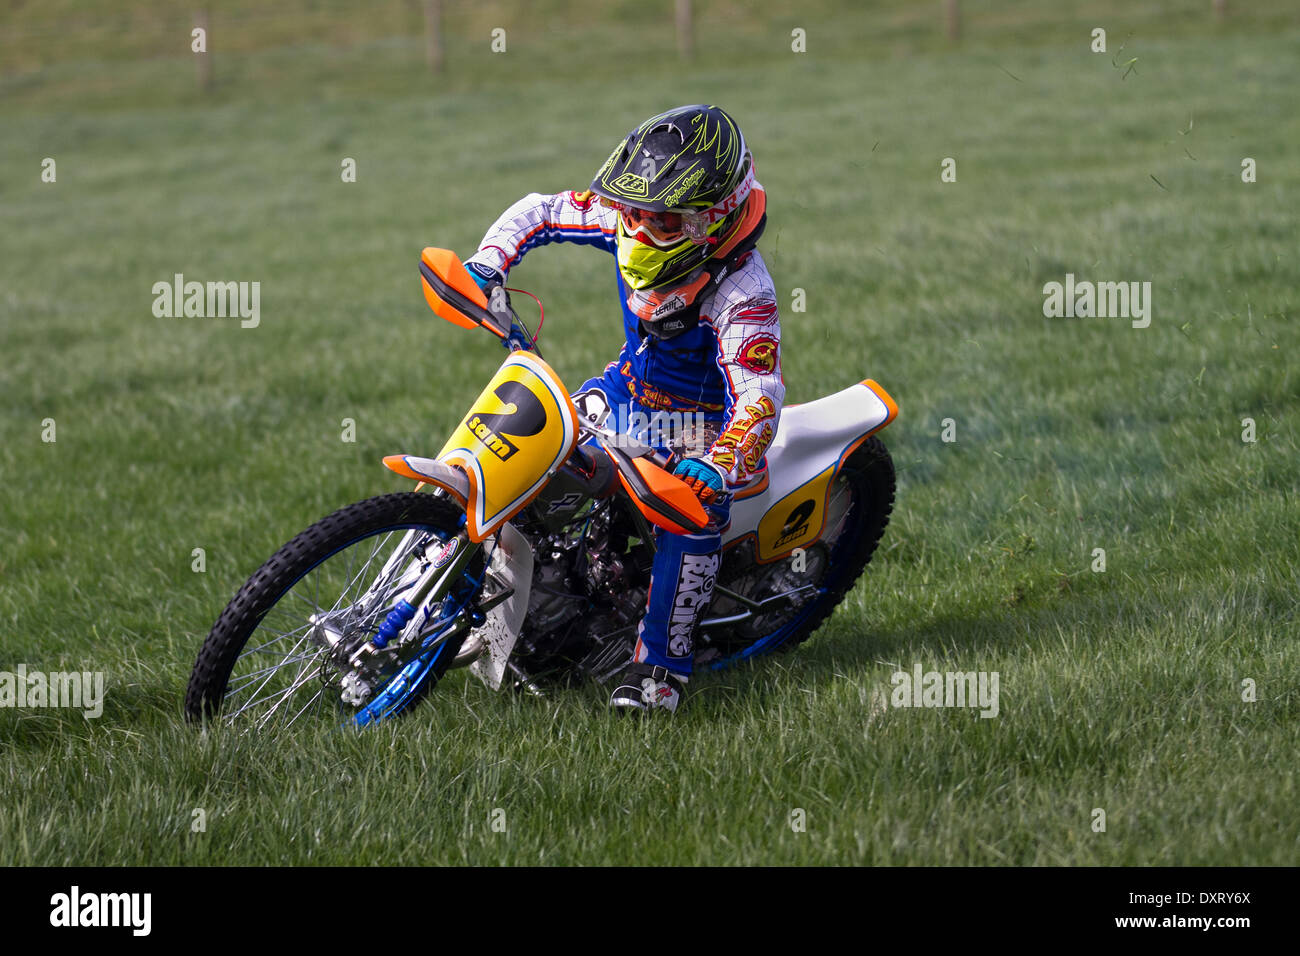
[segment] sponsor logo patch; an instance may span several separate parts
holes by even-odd
[[[680,293],[675,293],[656,307],[651,314],[651,321],[655,320],[679,310],[686,306],[686,301]]]
[[[770,397],[764,396],[757,403],[745,406],[743,415],[734,419],[732,423],[717,440],[711,452],[712,462],[728,472],[735,466],[738,454],[749,472],[753,471],[761,460],[774,434],[771,421],[776,415],[775,405]]]
[[[629,394],[635,402],[652,410],[681,411],[723,412],[724,404],[691,400],[660,390],[633,376],[630,360],[620,368],[620,374],[625,378]]]
[[[770,335],[759,333],[746,339],[739,352],[738,360],[742,366],[758,374],[772,374],[777,369],[779,345],[775,338]]]
[[[567,196],[571,204],[580,211],[585,211],[589,209],[591,205],[595,195],[593,191],[587,190],[580,192],[571,190]]]
[[[500,281],[500,273],[491,267],[479,262],[466,262],[465,264],[467,269],[484,279],[490,281]]]
[[[760,299],[754,298],[741,303],[730,315],[729,321],[740,324],[761,325],[769,325],[776,320],[778,311],[777,304],[769,299]]]
[[[441,548],[434,558],[433,563],[433,568],[440,568],[447,564],[455,554],[458,549],[459,543],[459,538],[453,537]]]
[[[610,413],[610,406],[607,397],[603,391],[598,389],[592,389],[587,391],[579,392],[571,397],[580,419],[588,425],[599,426],[603,425]]]
[[[699,617],[712,598],[720,556],[716,554],[708,555],[683,554],[679,569],[679,574],[669,626],[668,654],[678,657],[689,657],[694,651],[694,633]]]

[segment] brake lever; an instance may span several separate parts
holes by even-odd
[[[517,351],[530,351],[544,359],[535,337],[520,318],[509,298],[504,286],[495,286],[489,305],[489,311],[505,330],[502,339],[503,346],[512,352]],[[503,302],[498,302],[497,290],[500,290]]]

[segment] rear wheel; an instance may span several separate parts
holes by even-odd
[[[303,531],[271,557],[246,583],[218,618],[198,656],[186,694],[185,713],[192,722],[216,717],[261,729],[291,725],[310,715],[323,713],[360,723],[401,711],[435,684],[453,662],[467,631],[464,612],[482,582],[484,560],[478,549],[432,613],[424,635],[425,646],[406,649],[404,653],[362,654],[363,665],[356,666],[357,655],[424,569],[441,558],[454,563],[453,555],[441,553],[458,537],[464,513],[450,500],[429,494],[406,493],[376,497],[345,507]],[[372,713],[379,702],[388,709]],[[401,694],[392,690],[403,681]]]
[[[889,520],[895,496],[895,474],[891,458],[881,440],[873,437],[864,442],[845,462],[833,482],[827,501],[823,534],[815,544],[805,547],[801,565],[787,559],[759,565],[754,559],[752,545],[745,544],[746,552],[725,554],[719,590],[709,608],[708,617],[720,617],[742,612],[747,604],[722,592],[722,588],[753,603],[802,588],[808,589],[778,609],[754,615],[713,640],[719,654],[711,664],[721,668],[741,659],[799,645],[815,632],[853,586],[873,557]]]

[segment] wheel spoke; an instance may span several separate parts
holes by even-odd
[[[244,681],[237,687],[232,685],[229,689],[227,696],[231,696],[238,691],[244,689],[255,680],[258,675],[279,670],[290,664],[320,656],[324,649],[320,648],[313,648],[306,653],[293,657],[282,658],[279,662],[263,669],[239,675],[239,680]]]
[[[264,650],[271,645],[292,637],[299,632],[308,629],[314,625],[306,623],[290,631],[287,631],[256,647],[245,650],[241,655],[242,658],[255,653],[276,653]]]
[[[330,613],[338,610],[344,599],[351,591],[356,582],[362,578],[381,548],[391,537],[391,531],[384,539],[375,546],[365,563],[355,576],[351,576],[346,588],[339,598],[331,608]]]
[[[218,693],[224,720],[257,729],[294,725],[307,715],[328,709],[332,697],[335,707],[347,710],[341,699],[344,679],[352,675],[366,696],[365,686],[381,687],[391,673],[387,659],[379,657],[374,664],[353,666],[349,655],[370,636],[401,593],[410,587],[419,568],[412,564],[416,546],[435,537],[441,541],[451,534],[450,526],[416,525],[365,533],[334,550],[286,587],[260,614]]]
[[[290,687],[279,693],[276,703],[265,712],[258,720],[256,725],[258,729],[262,729],[285,703],[291,698],[293,694],[310,680],[312,675],[305,669]]]
[[[319,703],[323,698],[325,688],[321,687],[307,702],[286,724],[286,726],[292,725],[299,717],[315,704]]]
[[[266,677],[252,693],[250,696],[255,696],[259,692],[273,679],[275,675],[283,665],[283,661],[282,664],[269,668],[269,672]],[[255,704],[261,702],[257,700],[252,700],[242,706],[235,713],[231,715],[232,718],[245,711]],[[294,646],[290,652],[291,656],[306,639],[305,635]]]

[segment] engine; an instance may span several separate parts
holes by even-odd
[[[644,609],[652,554],[646,545],[639,542],[630,547],[627,533],[619,529],[617,508],[600,505],[570,525],[545,536],[535,547],[535,564],[528,611],[522,641],[535,666],[557,656],[567,658],[603,680],[607,660],[626,665],[634,638],[634,627]]]

